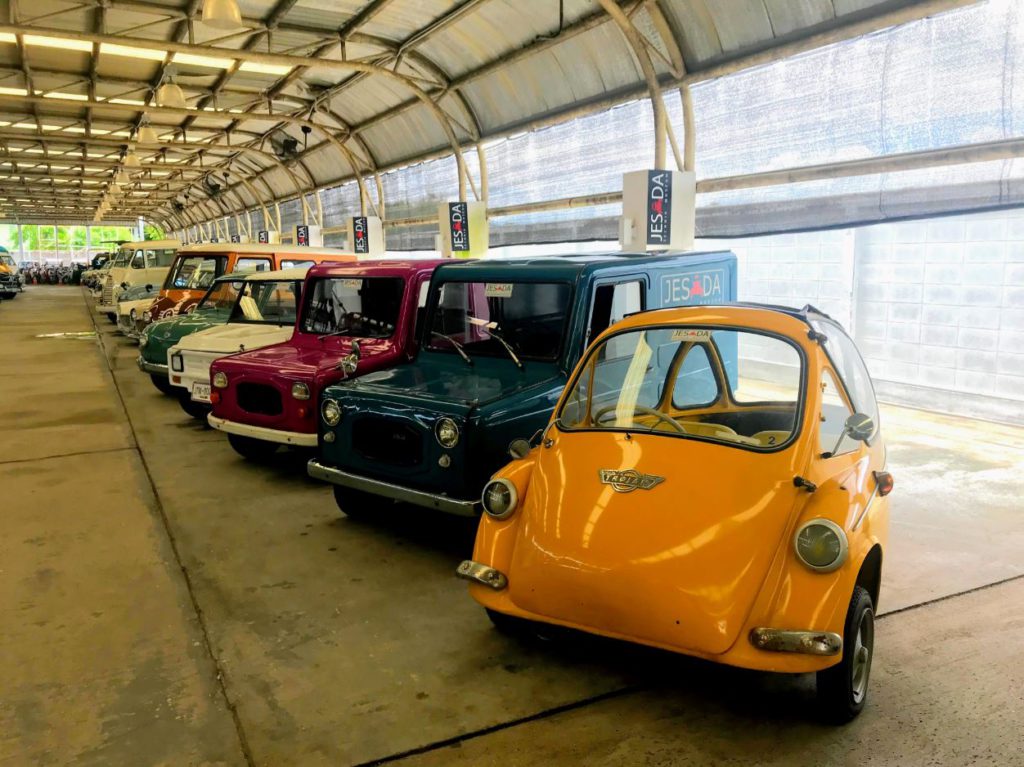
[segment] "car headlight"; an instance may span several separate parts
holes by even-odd
[[[340,422],[342,414],[341,408],[335,400],[331,399],[325,399],[321,408],[321,412],[324,422],[329,426],[334,427]]]
[[[450,418],[444,417],[437,421],[435,425],[435,435],[440,445],[445,448],[449,449],[454,447],[458,444],[460,435],[459,428],[455,421]]]
[[[848,550],[848,541],[845,533],[841,527],[830,520],[819,518],[805,523],[798,529],[794,539],[794,548],[797,556],[804,565],[817,572],[826,573],[836,570],[845,562]]]
[[[293,382],[291,389],[291,395],[294,399],[301,400],[308,400],[310,397],[310,390],[306,383],[298,382]]]
[[[142,316],[143,317],[143,321],[148,323],[151,319],[151,314],[149,310],[145,310]]]
[[[228,387],[228,377],[223,371],[217,371],[212,378],[212,383],[215,388],[224,389]]]
[[[491,481],[484,487],[481,498],[481,502],[485,512],[496,519],[505,519],[514,512],[517,504],[517,492],[515,486],[507,479],[500,478]]]
[[[137,317],[135,309],[131,309],[129,314],[130,320],[134,325],[135,322]]]

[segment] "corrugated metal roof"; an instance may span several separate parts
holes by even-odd
[[[370,173],[449,150],[449,139],[437,115],[413,96],[411,81],[441,105],[458,140],[469,143],[561,117],[587,105],[619,102],[644,93],[643,74],[624,35],[594,0],[241,0],[245,29],[233,34],[201,23],[201,0],[138,0],[127,6],[95,0],[37,0],[18,4],[0,44],[0,123],[0,146],[39,147],[81,157],[86,145],[117,160],[145,110],[158,130],[183,132],[188,144],[143,156],[182,160],[169,177],[139,172],[131,187],[156,180],[156,190],[113,207],[116,212],[165,218],[176,212],[170,202],[191,187],[190,206],[203,199],[202,218],[233,210],[238,197],[209,200],[201,176],[216,167],[227,167],[253,184],[238,191],[249,201],[254,192],[266,200],[294,196],[296,183],[274,157],[270,134],[297,139],[297,152],[282,156],[301,184],[325,185],[351,178],[350,163],[319,129],[303,136],[296,119],[330,126]],[[889,0],[617,0],[650,45],[659,75],[671,82],[684,74],[670,65],[678,50],[689,74],[702,72],[729,60],[913,6],[953,6],[959,2]],[[108,181],[113,169],[89,170],[83,159],[58,191],[85,216],[96,202],[85,180]],[[150,106],[153,91],[168,74],[168,62],[191,107],[211,110],[197,115],[168,112]],[[120,35],[128,48],[148,41],[193,42],[206,46],[190,56],[112,49],[96,35]],[[232,57],[238,51],[298,56],[313,66],[278,70]],[[379,66],[383,70],[363,75],[329,65],[343,58]],[[58,184],[19,175],[28,165],[13,166],[12,178],[29,190],[41,184],[52,191]],[[78,35],[63,44],[31,39],[63,33]],[[0,217],[9,218],[19,209],[5,202]],[[383,69],[411,79],[401,83]],[[105,104],[76,102],[95,97]],[[199,171],[181,176],[182,167]]]

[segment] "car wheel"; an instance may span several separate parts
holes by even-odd
[[[176,394],[175,387],[171,385],[167,377],[154,374],[150,374],[151,383],[164,395],[172,395]]]
[[[256,462],[267,462],[277,452],[279,445],[276,443],[228,433],[228,440],[233,449],[244,458]]]
[[[109,322],[113,324],[117,324],[117,314],[107,313],[106,316]]]
[[[534,633],[530,622],[521,618],[496,611],[489,608],[485,608],[488,617],[496,629],[501,633],[508,636],[516,637],[520,637]]]
[[[205,423],[207,415],[211,412],[211,407],[204,403],[193,401],[187,392],[183,395],[179,395],[179,403],[184,411],[192,417]]]
[[[836,665],[817,673],[817,695],[822,714],[830,722],[837,724],[849,722],[861,712],[865,704],[873,654],[874,632],[874,616],[872,598],[862,586],[856,586],[849,605],[844,628],[842,660]]]
[[[2,298],[9,300],[14,299],[17,295],[17,293],[13,292],[6,292],[2,294]]]
[[[338,507],[346,516],[359,521],[369,521],[380,514],[381,506],[385,504],[391,505],[391,502],[369,493],[337,485],[333,485],[335,501]]]

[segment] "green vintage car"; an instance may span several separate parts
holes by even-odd
[[[178,391],[169,381],[167,358],[168,350],[186,336],[227,322],[246,278],[251,272],[225,275],[215,281],[205,295],[192,311],[154,322],[143,330],[139,341],[140,351],[137,361],[140,370],[149,374],[153,384],[161,393],[177,396]]]

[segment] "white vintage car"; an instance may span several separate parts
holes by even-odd
[[[177,240],[158,240],[123,243],[120,247],[103,281],[96,311],[107,316],[113,323],[118,321],[118,296],[125,289],[132,286],[150,284],[158,285],[162,284],[174,260],[180,244]]]
[[[250,351],[286,341],[293,335],[303,284],[309,266],[251,274],[244,279],[245,289],[239,292],[227,323],[191,334],[169,349],[167,354],[169,381],[177,390],[182,408],[195,418],[205,420],[211,406],[210,366],[214,360],[232,354]]]

